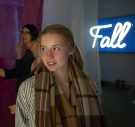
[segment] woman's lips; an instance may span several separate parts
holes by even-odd
[[[57,65],[56,64],[56,62],[49,62],[46,64],[50,67]]]
[[[23,39],[23,42],[26,42],[27,40],[28,39]]]

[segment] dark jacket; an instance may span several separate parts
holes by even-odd
[[[11,70],[5,69],[5,79],[10,79],[17,78],[15,89],[15,92],[18,92],[19,87],[22,82],[33,75],[34,73],[31,72],[31,66],[32,62],[36,59],[35,58],[32,51],[29,49],[27,49],[22,59],[16,59],[15,67],[12,69]]]

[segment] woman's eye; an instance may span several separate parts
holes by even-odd
[[[54,47],[53,50],[59,50],[59,48],[58,47]]]
[[[46,48],[41,48],[42,51],[46,51]]]

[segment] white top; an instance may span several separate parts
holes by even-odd
[[[16,103],[16,107],[15,122],[15,127],[36,127],[35,122],[35,87],[34,89],[35,83],[35,77],[33,76],[23,82],[20,86],[17,97]]]

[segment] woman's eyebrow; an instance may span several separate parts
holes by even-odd
[[[43,45],[41,45],[41,47],[46,47]]]
[[[56,45],[51,45],[54,46],[63,46],[59,44],[54,44]]]
[[[26,30],[27,31],[23,30],[21,31],[24,32],[30,32]]]
[[[52,46],[52,47],[59,46],[63,47],[61,46],[63,45],[57,44],[53,45]],[[47,46],[41,45],[41,47],[45,47]]]

